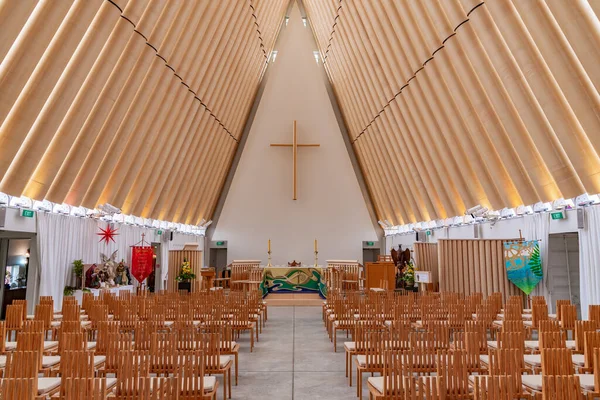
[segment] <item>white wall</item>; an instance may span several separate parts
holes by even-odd
[[[0,210],[0,230],[19,232],[36,233],[36,220],[37,216],[35,212],[33,218],[29,218],[21,216],[21,210],[17,208],[10,208],[2,207]]]
[[[328,259],[362,259],[362,241],[378,241],[377,235],[370,218],[323,80],[322,64],[316,64],[313,53],[316,49],[310,27],[304,27],[296,4],[294,4],[288,25],[282,27],[281,38],[277,47],[278,53],[275,63],[271,64],[267,82],[220,217],[211,240],[228,240],[228,263],[235,259],[259,259],[266,263],[268,238],[272,240],[273,264],[279,265],[295,259],[307,263],[314,263],[313,240],[319,239],[319,259],[322,264]],[[300,148],[298,152],[298,200],[292,200],[292,148],[269,147],[271,143],[292,143],[292,120],[298,120],[298,143],[321,143],[320,148]]]

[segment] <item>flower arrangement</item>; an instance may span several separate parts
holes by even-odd
[[[180,271],[176,279],[179,282],[188,282],[196,278],[196,276],[192,271],[192,269],[189,261],[187,261],[184,257],[184,260],[180,269]]]
[[[409,261],[403,270],[403,273],[402,280],[406,282],[407,286],[413,286],[415,281],[415,267],[412,261]]]

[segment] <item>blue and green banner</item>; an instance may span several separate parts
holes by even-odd
[[[312,267],[304,268],[266,267],[264,270],[263,280],[261,287],[264,296],[270,293],[319,293],[324,299],[326,295],[326,287],[324,283],[321,279],[321,269]]]
[[[543,278],[542,262],[540,250],[540,243],[537,239],[532,241],[512,241],[504,242],[504,257],[508,280],[514,284],[525,293],[529,295]]]

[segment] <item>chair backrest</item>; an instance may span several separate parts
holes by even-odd
[[[412,376],[412,372],[411,368],[412,362],[412,356],[409,351],[403,351],[385,350],[384,355],[383,375],[384,380],[382,393],[386,399],[392,399],[396,400],[404,399],[409,389],[405,385],[404,377]]]
[[[176,374],[178,382],[179,394],[182,398],[195,398],[194,396],[204,396],[204,384],[203,379],[198,379],[199,375],[201,377],[205,375],[204,363],[205,359],[203,352],[200,350],[196,350],[192,351],[181,351],[177,353],[178,362]]]
[[[84,378],[76,377],[74,378],[65,378],[61,379],[61,390],[59,399],[64,400],[78,400],[82,399],[95,400],[105,400],[107,397],[107,388],[106,379],[102,378],[92,378],[94,377]]]
[[[458,399],[463,398],[465,399],[470,398],[469,372],[467,354],[466,350],[456,350],[452,351],[444,350],[438,350],[437,375],[443,379],[447,396],[454,399]]]
[[[16,299],[12,301],[13,306],[14,305],[22,305],[23,320],[26,320],[27,316],[27,300],[25,299]]]
[[[585,366],[590,372],[594,365],[593,359],[595,349],[600,348],[600,332],[594,331],[590,332],[586,332],[585,335],[584,354],[585,362]]]
[[[118,378],[116,390],[117,397],[130,396],[136,394],[139,390],[139,378],[144,377],[148,378],[150,375],[150,366],[151,358],[148,351],[132,350],[124,350],[119,352],[117,363],[117,378]]]
[[[550,319],[549,318],[548,309],[547,304],[543,303],[534,303],[532,306],[532,320],[533,326],[536,330],[537,329],[539,325],[539,321],[546,320]]]
[[[44,346],[44,338],[42,333],[36,332],[19,332],[17,338],[17,351],[32,351],[38,353],[38,368],[41,369],[42,365],[43,352]]]
[[[8,305],[6,308],[6,317],[5,321],[6,325],[6,330],[21,330],[23,326],[23,322],[25,321],[23,310],[23,304],[16,304],[14,305]]]
[[[6,351],[6,325],[5,321],[0,321],[0,354],[4,354]]]
[[[518,397],[514,396],[519,392],[519,388],[515,388],[514,380],[510,377],[505,375],[503,376],[490,376],[483,375],[474,377],[474,400],[513,400]]]
[[[6,378],[2,379],[0,391],[0,399],[5,400],[15,399],[24,400],[32,400],[36,399],[37,393],[38,379],[37,376],[30,378]]]
[[[497,340],[498,348],[507,349],[511,348],[512,349],[517,349],[524,353],[525,349],[525,334],[522,332],[499,332],[497,336]]]
[[[581,390],[579,378],[580,377],[572,375],[568,376],[564,375],[544,375],[542,378],[542,396],[543,400],[581,400]]]
[[[35,308],[34,319],[40,321],[44,321],[44,328],[47,330],[51,328],[51,323],[53,319],[54,313],[52,305],[48,304],[38,304]]]
[[[113,373],[117,371],[120,365],[122,353],[133,351],[132,335],[127,333],[108,333],[107,338],[105,369],[106,373]]]
[[[151,357],[151,372],[156,374],[159,376],[167,376],[173,373],[176,367],[177,361],[176,356],[178,348],[178,337],[176,332],[170,332],[166,333],[162,332],[156,332],[151,334],[150,359]]]
[[[568,304],[570,305],[561,305],[560,310],[561,310],[561,314],[559,318],[563,329],[568,330],[574,330],[575,326],[575,322],[577,319],[577,307],[574,305]]]
[[[93,378],[95,375],[94,366],[95,368],[94,353],[86,350],[66,350],[61,355],[61,360],[59,368],[60,370],[61,379],[68,378]]]
[[[561,320],[562,312],[562,306],[569,305],[571,305],[571,301],[569,300],[556,300],[556,308],[557,320]]]
[[[561,349],[541,349],[542,375],[573,375],[575,372],[572,360],[572,350],[563,348]]]
[[[87,350],[86,336],[81,332],[61,332],[59,337],[58,352],[62,355],[64,351],[79,350]]]
[[[512,381],[515,388],[521,388],[522,385],[521,378],[525,370],[523,352],[519,349],[511,348],[505,349],[501,348],[494,351],[489,350],[489,375],[494,376],[509,376]]]
[[[562,332],[546,332],[540,331],[539,336],[539,349],[561,348],[565,349],[567,348],[566,343],[566,338]]]
[[[432,376],[424,377],[422,376],[416,379],[412,378],[404,378],[405,384],[404,382],[405,387],[408,387],[408,392],[405,398],[407,400],[442,400],[446,399],[446,391],[444,387],[444,380],[439,377],[430,377]]]
[[[588,312],[588,319],[591,320],[596,321],[600,323],[600,305],[589,305]]]
[[[600,329],[600,321],[588,320],[579,320],[575,322],[575,332],[574,336],[576,347],[576,353],[580,354],[584,353],[585,337],[585,332],[593,332]]]
[[[37,378],[40,367],[40,351],[18,351],[8,353],[7,356],[6,365],[3,378]]]

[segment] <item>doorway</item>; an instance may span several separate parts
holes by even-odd
[[[0,240],[0,271],[3,271],[4,283],[0,292],[2,301],[1,318],[4,319],[5,315],[6,306],[12,304],[13,300],[25,300],[27,293],[27,279],[29,271],[31,244],[32,240],[28,238],[4,238]]]
[[[363,251],[363,265],[368,262],[377,262],[378,258],[380,254],[380,249],[378,248],[364,248]]]
[[[557,300],[570,300],[572,304],[577,306],[579,316],[581,315],[580,302],[579,259],[579,236],[577,232],[569,233],[551,234],[549,237],[548,260],[548,287],[550,294],[550,301],[548,302],[553,313],[556,313],[555,306]]]
[[[154,293],[160,291],[161,273],[161,267],[160,263],[161,257],[161,243],[153,242],[151,245],[153,251],[153,255],[152,270],[146,281],[147,287],[150,292]],[[159,279],[156,279],[158,274]]]
[[[218,277],[221,277],[221,271],[225,271],[227,264],[227,248],[221,247],[216,248],[210,248],[209,261],[209,267],[214,267]]]

